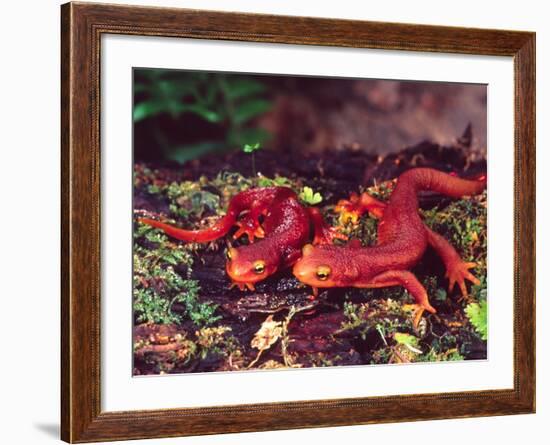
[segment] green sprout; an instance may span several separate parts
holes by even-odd
[[[246,153],[252,153],[255,151],[260,149],[261,148],[261,144],[258,142],[254,144],[245,144],[243,147],[243,151]]]
[[[320,193],[315,191],[315,194],[311,188],[306,186],[299,195],[299,198],[304,202],[310,205],[315,205],[320,203],[323,199]]]
[[[256,172],[255,161],[255,156],[254,152],[260,149],[262,145],[258,142],[257,142],[253,144],[244,144],[243,148],[242,149],[244,153],[251,154],[252,158],[252,167],[253,177],[257,176]]]

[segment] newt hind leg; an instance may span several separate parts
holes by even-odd
[[[368,287],[377,288],[395,286],[402,286],[414,297],[416,304],[416,310],[414,311],[413,324],[414,328],[417,328],[422,316],[425,310],[431,313],[436,313],[436,309],[430,304],[427,292],[423,285],[419,282],[415,275],[409,271],[403,270],[391,270],[382,273],[376,276],[368,283]]]
[[[233,236],[234,240],[246,234],[250,243],[253,243],[255,238],[265,238],[265,233],[260,224],[260,217],[266,213],[268,208],[267,203],[256,201],[252,205],[248,213],[244,214],[239,221],[235,223],[238,229]]]
[[[314,233],[313,244],[332,244],[334,239],[347,240],[347,236],[339,232],[338,229],[327,224],[322,215],[318,209],[313,207],[309,207],[307,208],[312,224]]]
[[[481,283],[469,270],[477,265],[473,262],[464,262],[460,257],[458,253],[450,243],[443,237],[427,227],[426,228],[429,243],[443,260],[446,268],[446,272],[445,276],[449,281],[449,293],[453,290],[457,283],[459,287],[463,298],[467,298],[468,292],[465,281],[468,280],[477,285]]]
[[[365,192],[360,195],[352,193],[349,198],[340,200],[335,207],[335,212],[340,214],[339,219],[341,224],[345,224],[349,222],[356,224],[361,216],[368,212],[369,214],[378,219],[382,218],[387,204],[379,200]]]

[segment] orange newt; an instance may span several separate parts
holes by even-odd
[[[318,288],[346,287],[369,288],[378,288],[392,286],[402,286],[414,297],[417,308],[414,319],[416,327],[424,310],[433,313],[437,312],[431,305],[425,288],[410,270],[421,258],[429,245],[433,247],[445,264],[450,292],[457,282],[463,295],[467,296],[466,279],[479,285],[479,280],[468,271],[477,264],[463,261],[450,243],[444,238],[427,227],[422,221],[418,212],[418,192],[424,190],[432,190],[454,198],[481,193],[486,187],[486,178],[482,177],[477,180],[462,179],[430,168],[415,168],[406,172],[399,177],[388,203],[382,202],[365,193],[348,201],[340,201],[335,210],[346,213],[352,220],[367,211],[373,216],[379,218],[377,245],[370,247],[361,247],[360,240],[353,240],[344,246],[329,245],[313,246],[309,244],[303,247],[302,256],[293,266],[293,273],[302,282],[313,287],[314,295]]]
[[[324,223],[322,216],[316,208],[306,208],[299,201],[294,191],[286,187],[267,187],[247,190],[237,194],[231,199],[225,216],[221,218],[210,228],[199,230],[186,230],[147,218],[139,218],[140,222],[161,229],[170,236],[183,241],[203,243],[213,241],[226,235],[236,224],[239,228],[234,235],[235,239],[247,234],[250,244],[237,247],[230,247],[227,251],[226,271],[235,286],[242,290],[249,289],[254,291],[254,284],[266,278],[281,269],[291,266],[301,255],[301,248],[310,240],[310,225],[314,231],[313,244],[331,243],[332,239],[343,236]],[[260,225],[260,217],[264,218]],[[261,239],[255,242],[255,237]]]

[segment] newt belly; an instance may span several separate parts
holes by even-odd
[[[457,282],[464,296],[467,292],[465,280],[480,283],[468,270],[476,264],[463,262],[453,246],[444,238],[427,227],[422,221],[418,212],[418,192],[425,190],[435,191],[454,198],[481,193],[487,185],[484,177],[479,180],[466,180],[430,168],[416,168],[408,171],[400,176],[387,204],[365,194],[347,201],[341,201],[336,209],[342,212],[346,212],[354,218],[367,211],[379,220],[377,245],[370,247],[361,247],[359,240],[354,240],[345,246],[325,245],[316,246],[304,245],[302,257],[294,264],[293,273],[300,281],[313,287],[315,293],[317,288],[347,287],[368,288],[376,288],[392,286],[403,286],[415,299],[418,309],[415,319],[417,325],[423,311],[436,312],[429,302],[426,290],[410,270],[422,257],[428,245],[432,246],[442,259],[446,267],[450,291]]]
[[[244,246],[228,248],[227,253],[226,271],[233,283],[242,290],[246,288],[253,290],[254,284],[266,278],[281,269],[292,265],[301,256],[301,249],[310,239],[310,231],[312,226],[314,231],[314,243],[332,242],[332,238],[339,236],[336,232],[325,226],[322,217],[317,209],[303,207],[294,191],[286,187],[267,187],[248,190],[238,194],[231,199],[225,216],[221,218],[210,228],[199,230],[186,230],[147,218],[139,218],[140,222],[163,230],[166,234],[182,241],[203,243],[213,241],[227,235],[234,226],[238,227],[234,239],[246,234],[250,243]],[[264,219],[260,225],[260,217]]]

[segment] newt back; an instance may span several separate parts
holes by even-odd
[[[414,265],[425,252],[428,242],[425,226],[419,215],[418,206],[418,193],[422,191],[433,191],[454,198],[479,194],[486,188],[486,179],[474,180],[463,179],[431,168],[416,168],[403,173],[398,179],[389,201],[385,208],[378,227],[378,247],[369,253],[378,257],[379,264],[382,269],[393,267],[408,269]]]

